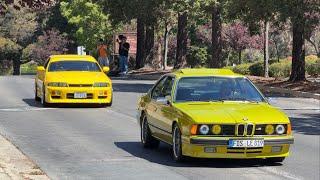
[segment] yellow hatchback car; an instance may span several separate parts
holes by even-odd
[[[47,60],[44,66],[37,66],[37,74],[35,80],[35,100],[41,101],[44,106],[54,103],[72,103],[85,104],[89,103],[110,106],[112,105],[112,84],[110,78],[105,74],[109,71],[109,67],[105,67],[101,68],[97,62],[92,56],[72,55],[54,55]]]
[[[289,150],[290,146],[294,141],[291,131],[291,125],[287,116],[278,109],[270,105],[266,99],[258,89],[254,86],[252,82],[245,77],[234,73],[230,70],[222,69],[183,69],[176,72],[165,75],[159,80],[147,94],[141,97],[138,103],[138,109],[137,118],[141,128],[141,141],[144,147],[149,148],[153,148],[158,147],[160,140],[173,146],[173,156],[176,161],[182,161],[185,156],[201,158],[236,158],[240,159],[257,158],[261,158],[265,159],[269,162],[282,162],[289,154]]]

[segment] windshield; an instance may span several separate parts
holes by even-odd
[[[49,69],[48,70],[49,72],[66,71],[84,71],[97,72],[101,71],[97,63],[88,61],[77,61],[71,60],[73,61],[59,61],[50,63]]]
[[[176,102],[197,101],[251,101],[260,102],[265,101],[261,95],[248,79],[244,78],[239,78],[217,77],[189,77],[187,78],[183,78],[179,80],[177,87],[176,98]]]

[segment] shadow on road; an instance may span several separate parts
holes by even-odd
[[[105,106],[98,104],[50,104],[46,106],[49,106],[47,107],[62,108],[106,108]],[[38,102],[33,99],[22,99],[28,106],[38,108],[43,107],[43,105],[39,102]]]
[[[296,133],[304,134],[309,135],[320,135],[320,115],[319,113],[317,114],[304,114],[305,117],[302,118],[290,117],[291,122],[293,131]]]
[[[160,147],[156,149],[147,149],[143,148],[140,142],[115,142],[115,145],[119,148],[127,152],[136,157],[141,158],[154,163],[161,164],[166,166],[179,167],[201,167],[224,168],[241,168],[252,167],[273,166],[279,166],[283,165],[279,163],[268,164],[262,159],[208,159],[192,158],[187,158],[186,162],[180,163],[175,162],[172,158],[171,146],[161,143]]]
[[[37,101],[34,100],[36,99],[22,99],[25,103],[31,107],[43,107],[41,103]]]
[[[124,83],[112,82],[113,86],[114,92],[125,92],[142,93],[147,93],[147,92],[151,87],[152,89],[153,84],[148,84],[140,83],[132,84]]]

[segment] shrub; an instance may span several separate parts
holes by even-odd
[[[306,71],[309,75],[313,76],[320,75],[320,57],[319,59],[317,58],[306,58]]]
[[[250,75],[259,76],[264,76],[264,63],[262,62],[257,62],[253,64],[249,67]]]
[[[249,67],[253,64],[250,63],[245,63],[247,64],[241,64],[234,67],[233,68],[232,70],[236,73],[242,74],[245,75],[250,75]]]
[[[291,68],[291,62],[286,60],[284,61],[279,62],[281,63],[275,63],[271,65],[270,64],[269,70],[269,74],[271,77],[280,78],[286,77],[290,76]]]

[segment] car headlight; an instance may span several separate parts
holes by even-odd
[[[221,126],[219,125],[214,125],[212,128],[212,133],[216,135],[220,134],[221,132]]]
[[[203,135],[207,135],[209,132],[209,126],[207,125],[201,125],[199,129],[199,132]]]
[[[50,82],[49,81],[48,86],[55,87],[66,87],[69,85],[67,83],[61,82]]]
[[[280,135],[285,133],[285,129],[284,125],[277,125],[276,128],[276,132],[279,136]]]
[[[96,82],[98,83],[94,83],[93,87],[109,87],[109,83],[105,82]]]
[[[274,132],[274,126],[269,124],[269,126],[268,124],[265,128],[265,133],[269,135],[272,135]]]

